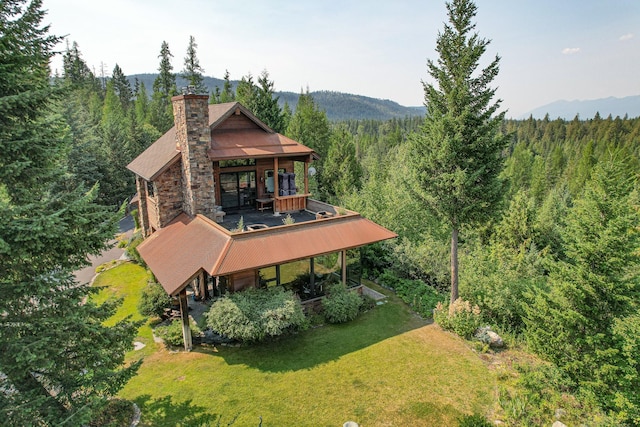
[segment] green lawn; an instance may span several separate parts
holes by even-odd
[[[220,416],[224,426],[236,417],[234,426],[257,426],[261,415],[264,426],[339,426],[351,419],[362,426],[457,425],[456,420],[462,414],[491,412],[495,400],[496,376],[461,340],[418,318],[401,302],[391,294],[388,303],[377,307],[347,325],[324,326],[270,343],[248,347],[198,347],[192,352],[170,352],[150,341],[143,353],[145,360],[137,376],[120,392],[120,396],[135,401],[142,410],[142,426],[215,425]],[[100,275],[96,283],[108,286],[109,292],[125,296],[125,306],[118,315],[134,313],[139,291],[146,282],[146,272],[134,264],[124,264]],[[141,328],[140,340],[150,340],[146,326]]]

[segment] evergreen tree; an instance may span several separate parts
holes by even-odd
[[[569,212],[563,236],[566,259],[555,264],[550,274],[548,291],[540,291],[527,311],[528,343],[534,351],[556,364],[578,385],[594,394],[606,410],[625,412],[630,408],[621,407],[621,396],[638,405],[637,387],[624,388],[629,382],[619,380],[623,376],[637,385],[640,380],[637,364],[629,366],[629,360],[621,357],[624,353],[623,343],[616,332],[621,333],[619,323],[627,317],[637,315],[640,290],[640,273],[638,267],[640,259],[640,216],[636,176],[629,170],[627,162],[619,156],[597,164],[581,198],[576,200]],[[640,407],[635,406],[634,412],[640,415]]]
[[[222,91],[220,94],[220,103],[232,102],[235,100],[235,96],[233,90],[230,80],[230,75],[228,70],[225,70],[224,78],[224,83]]]
[[[133,94],[130,83],[117,63],[113,70],[111,79],[115,93],[118,97],[120,101],[123,110],[127,112],[132,102]]]
[[[258,80],[258,84],[253,103],[253,113],[273,130],[282,134],[285,130],[283,114],[278,104],[279,97],[274,96],[274,82],[269,80],[269,75],[267,70],[263,70]]]
[[[476,70],[489,42],[472,32],[475,27],[471,20],[476,14],[476,7],[471,0],[453,0],[447,7],[450,24],[445,24],[444,31],[438,36],[436,49],[440,56],[437,62],[428,61],[429,73],[438,85],[424,83],[427,114],[422,128],[410,142],[412,149],[411,162],[417,195],[428,206],[446,220],[451,228],[451,303],[458,298],[458,234],[463,225],[482,222],[494,213],[502,194],[502,186],[497,178],[502,166],[501,152],[505,144],[505,138],[498,134],[504,113],[494,116],[501,101],[491,103],[496,91],[488,86],[497,75],[499,60],[497,56],[488,66],[476,74]]]
[[[197,45],[193,36],[190,36],[189,43],[187,50],[187,54],[184,60],[184,68],[181,75],[187,82],[189,86],[193,86],[194,93],[201,94],[206,94],[208,91],[204,83],[203,75],[204,69],[200,66],[196,51]]]
[[[250,72],[247,76],[243,76],[237,86],[236,89],[235,99],[251,111],[255,113],[255,100],[257,93],[257,88],[254,83],[252,76]]]
[[[301,93],[296,106],[296,110],[289,122],[286,135],[291,138],[315,150],[320,155],[320,160],[313,163],[318,173],[310,179],[309,183],[311,188],[311,192],[318,193],[319,198],[331,191],[325,185],[326,180],[323,180],[323,162],[328,153],[330,136],[331,134],[328,120],[325,112],[319,109],[313,98],[307,89],[306,93]]]
[[[362,170],[360,165],[356,158],[356,149],[354,139],[352,135],[348,133],[345,126],[338,126],[332,133],[330,140],[330,145],[327,158],[324,163],[323,174],[323,180],[327,185],[329,192],[327,200],[331,202],[338,202],[351,193],[357,193],[361,187]]]
[[[59,38],[48,34],[48,26],[40,26],[44,16],[41,1],[8,0],[0,3],[0,69],[0,143],[3,153],[0,163],[0,277],[0,411],[4,425],[86,425],[95,409],[105,403],[106,397],[115,394],[137,370],[138,363],[123,369],[124,352],[130,350],[137,326],[126,321],[107,327],[104,323],[114,313],[118,305],[114,300],[99,306],[90,297],[98,290],[74,281],[73,271],[87,264],[87,255],[100,253],[114,235],[118,217],[95,203],[97,186],[88,191],[70,186],[63,166],[66,149],[66,126],[55,113],[61,88],[50,85],[48,64]]]
[[[173,67],[171,63],[172,54],[166,41],[163,41],[161,47],[159,73],[153,84],[153,90],[150,109],[150,122],[160,133],[164,133],[170,129],[173,125],[173,113],[171,101],[171,97],[177,95],[176,80],[175,74],[172,73]]]
[[[94,81],[97,84],[95,77],[89,68],[81,57],[78,44],[74,41],[72,44],[71,49],[68,45],[63,56],[63,78],[73,84],[83,84]]]

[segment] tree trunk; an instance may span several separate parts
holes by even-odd
[[[450,303],[450,307],[457,298],[458,300],[458,228],[454,226],[452,230],[451,245],[451,296]]]

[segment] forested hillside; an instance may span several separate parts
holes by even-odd
[[[315,91],[310,93],[317,103],[320,109],[325,111],[328,119],[334,121],[353,119],[364,119],[385,120],[393,118],[401,118],[407,116],[424,116],[425,108],[421,106],[415,107],[404,107],[393,101],[373,98],[357,95],[331,91]],[[291,110],[295,110],[300,93],[275,91],[274,95],[279,98],[279,105],[282,109],[287,102]],[[128,77],[130,84],[135,85],[136,78],[140,83],[144,83],[147,88],[151,88],[158,74],[136,74]],[[209,93],[215,93],[216,89],[223,90],[224,80],[211,77],[203,76],[203,83]],[[186,80],[177,75],[176,84],[178,88],[186,87]],[[234,91],[240,81],[234,79],[229,83]]]

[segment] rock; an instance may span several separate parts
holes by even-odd
[[[565,424],[559,421],[555,421],[552,425],[552,427],[568,427]]]
[[[555,418],[556,420],[560,420],[566,413],[565,409],[559,408],[555,410]]]
[[[477,329],[474,335],[476,339],[488,345],[492,348],[500,348],[504,347],[504,343],[502,339],[496,332],[492,331],[490,327],[486,326]]]

